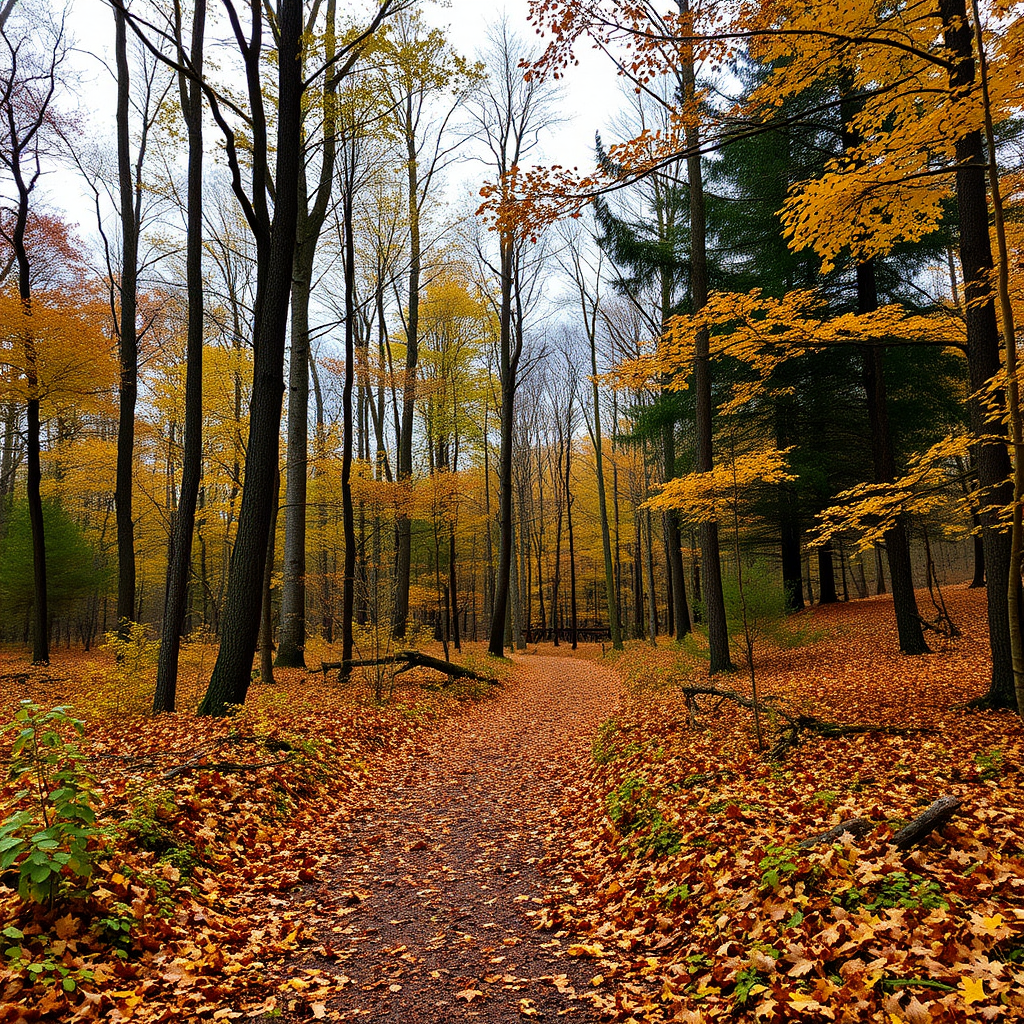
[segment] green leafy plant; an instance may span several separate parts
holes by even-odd
[[[169,863],[179,871],[182,877],[188,878],[202,860],[193,843],[181,839],[174,831],[172,826],[175,810],[172,794],[159,793],[140,800],[132,807],[132,814],[117,826],[120,831],[132,837],[141,849],[154,853],[160,862]]]
[[[760,886],[762,890],[775,890],[785,881],[792,877],[797,872],[796,853],[793,849],[782,846],[767,846],[759,864],[761,875]]]
[[[1004,758],[1003,753],[997,749],[985,753],[979,752],[974,755],[974,762],[982,779],[988,781],[998,778],[1002,774]]]
[[[3,728],[3,733],[15,733],[11,754],[10,778],[24,787],[14,797],[21,806],[0,825],[0,871],[14,870],[18,876],[18,888],[21,899],[54,903],[60,880],[65,874],[84,880],[91,876],[96,851],[88,844],[105,833],[97,826],[93,807],[99,799],[94,776],[84,767],[85,757],[75,740],[84,734],[84,723],[70,715],[70,707],[60,705],[47,712],[29,700],[23,700],[12,721]]]
[[[606,802],[608,816],[624,838],[629,837],[632,845],[637,852],[661,856],[677,853],[681,847],[681,839],[678,832],[665,820],[657,806],[657,797],[643,777],[631,775],[627,777],[619,787],[607,795]]]
[[[753,994],[765,989],[768,979],[766,975],[752,967],[737,973],[733,996],[737,1006],[744,1006]]]
[[[640,752],[641,746],[633,741],[622,747],[616,740],[621,731],[621,727],[618,721],[613,718],[602,724],[592,746],[592,758],[597,765],[606,765],[621,757],[628,757]]]
[[[852,887],[832,898],[833,902],[848,909],[862,907],[871,911],[901,907],[907,909],[948,909],[949,905],[936,881],[927,879],[920,875],[903,872],[892,872],[884,878],[874,893]]]
[[[111,907],[110,912],[99,918],[95,921],[93,926],[114,948],[119,957],[126,959],[130,951],[132,943],[131,932],[137,922],[129,906],[121,901]]]
[[[39,954],[35,956],[19,943],[26,937],[22,930],[9,925],[0,932],[5,938],[16,943],[5,949],[4,954],[12,971],[25,975],[34,984],[41,984],[47,988],[58,982],[66,993],[74,992],[82,981],[94,981],[94,973],[86,967],[72,967],[64,963],[64,943],[44,936],[42,948]]]

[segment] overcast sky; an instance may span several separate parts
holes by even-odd
[[[606,129],[622,103],[619,82],[606,57],[585,47],[580,51],[580,66],[569,69],[562,82],[562,122],[545,141],[537,161],[584,168],[592,164],[595,131]],[[76,45],[72,93],[86,128],[84,145],[114,146],[114,88],[111,74],[102,64],[112,65],[113,17],[105,0],[72,0],[68,25]],[[447,3],[426,0],[423,13],[430,22],[446,28],[454,47],[465,55],[473,58],[486,47],[488,27],[506,14],[513,30],[527,41],[538,39],[527,18],[528,0],[507,0],[491,3],[474,0],[451,0]],[[85,190],[71,172],[52,174],[40,187],[47,200],[64,207],[85,232],[92,234],[95,216]],[[473,164],[454,179],[452,200],[460,204],[466,202],[466,175],[480,175],[480,164]]]

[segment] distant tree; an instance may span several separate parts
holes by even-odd
[[[0,79],[0,160],[14,187],[14,218],[9,237],[18,269],[18,295],[21,303],[20,330],[24,358],[20,368],[26,384],[27,430],[26,447],[28,508],[32,534],[34,593],[33,663],[49,663],[49,622],[44,518],[41,494],[40,433],[40,386],[32,301],[32,277],[26,235],[32,197],[42,172],[43,157],[55,116],[53,101],[60,84],[59,76],[67,51],[62,15],[55,18],[47,12],[28,11],[26,17],[8,23],[9,7],[0,26],[0,34],[6,65]]]

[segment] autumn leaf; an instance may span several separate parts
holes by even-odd
[[[960,982],[960,992],[965,1004],[970,1005],[981,1002],[985,999],[984,983],[981,979],[971,978],[963,978]]]

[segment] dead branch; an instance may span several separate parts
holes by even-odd
[[[901,850],[906,850],[921,843],[934,831],[944,826],[963,804],[960,798],[947,795],[936,800],[921,814],[894,835],[890,841],[893,846]],[[860,839],[873,829],[878,823],[868,818],[854,818],[840,823],[824,833],[806,838],[798,844],[798,849],[808,849],[818,845],[838,840],[844,834],[849,833],[856,839]]]
[[[892,844],[902,851],[921,843],[934,831],[944,826],[959,809],[962,805],[961,799],[955,796],[947,795],[936,800],[920,815],[897,833],[892,840]]]
[[[396,670],[396,674],[418,667],[433,669],[448,676],[449,682],[459,679],[466,678],[496,686],[502,685],[497,678],[487,676],[453,662],[433,657],[414,650],[396,652],[392,656],[376,659],[353,660],[347,663],[349,668],[372,667],[397,663],[403,666]],[[321,662],[321,670],[325,675],[329,671],[336,670],[341,671],[345,666],[345,662]]]
[[[935,733],[934,729],[926,727],[903,727],[868,724],[847,724],[827,722],[814,716],[792,714],[775,703],[776,698],[770,696],[761,698],[760,708],[780,717],[787,722],[770,753],[773,758],[781,757],[789,748],[797,745],[803,732],[812,732],[827,738],[868,733],[903,736],[924,733]],[[753,701],[735,692],[708,685],[682,687],[681,692],[685,695],[691,727],[694,723],[693,708],[695,696],[711,696],[732,701],[749,710],[756,710]],[[768,701],[772,701],[770,708],[765,706]]]
[[[284,758],[259,762],[242,763],[230,762],[205,762],[200,760],[192,761],[171,768],[164,772],[161,777],[165,779],[173,778],[191,771],[217,771],[224,772],[247,771],[283,765],[290,761],[290,757],[286,756]]]

